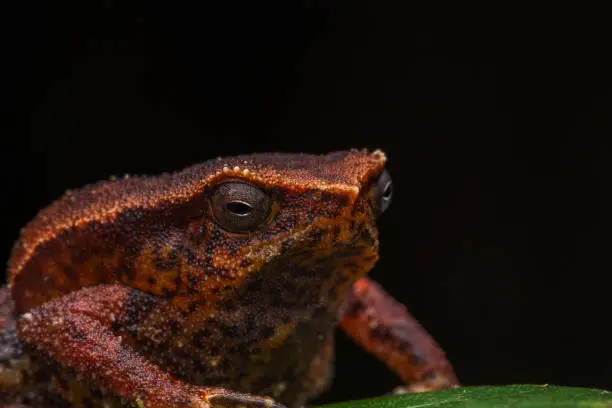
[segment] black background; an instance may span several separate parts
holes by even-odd
[[[259,151],[303,151],[315,153],[354,147],[382,148],[387,153],[395,187],[394,204],[381,221],[382,259],[371,275],[402,301],[444,347],[464,384],[545,383],[612,388],[609,324],[610,182],[611,74],[608,14],[587,5],[506,8],[414,2],[338,1],[204,2],[199,6],[162,1],[139,6],[106,0],[64,4],[24,2],[3,11],[3,66],[10,71],[2,76],[3,113],[0,156],[2,203],[1,255],[6,258],[20,227],[63,191],[116,174],[169,172],[216,156]],[[388,391],[399,382],[386,368],[339,335],[336,382],[325,401],[370,396]]]

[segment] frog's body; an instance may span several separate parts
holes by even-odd
[[[124,402],[148,407],[230,405],[270,406],[276,403],[265,394],[286,405],[301,405],[324,390],[330,377],[334,326],[346,308],[360,304],[353,285],[372,268],[378,257],[378,241],[375,218],[387,205],[384,188],[388,186],[384,153],[352,150],[323,156],[279,154],[260,154],[213,160],[180,172],[153,178],[140,177],[104,182],[70,193],[41,212],[23,231],[14,248],[8,271],[10,293],[17,324],[13,331],[8,317],[4,337],[14,339],[10,351],[25,361],[29,370],[51,373],[32,385],[32,375],[24,376],[23,389],[38,387],[53,377],[53,384],[72,405],[87,406]],[[353,307],[352,320],[347,317],[347,331],[368,348],[354,324],[365,313]],[[447,381],[437,382],[441,388],[456,383],[448,365],[440,363]],[[24,400],[18,386],[5,392],[6,402]],[[415,379],[432,382],[432,376]],[[36,398],[24,401],[36,406]],[[404,355],[412,355],[414,350],[403,350]]]

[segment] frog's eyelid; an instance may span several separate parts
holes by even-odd
[[[247,233],[258,229],[267,224],[268,214],[272,211],[274,203],[273,199],[265,190],[251,184],[240,181],[232,182],[227,181],[216,187],[211,197],[212,211],[212,216],[215,223],[225,230],[234,233]],[[229,205],[233,203],[245,206],[252,210],[242,214],[241,211],[233,211]]]

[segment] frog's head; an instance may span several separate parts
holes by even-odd
[[[205,183],[208,210],[204,225],[209,239],[205,244],[212,259],[206,272],[209,276],[218,274],[223,282],[234,281],[234,288],[242,288],[245,293],[269,296],[270,302],[298,308],[316,303],[328,306],[340,302],[353,282],[367,273],[378,259],[378,236],[375,219],[387,209],[391,199],[392,187],[390,176],[385,169],[386,156],[380,151],[351,150],[324,155],[284,154],[261,154],[222,159],[217,162],[218,168]]]
[[[269,300],[277,293],[287,307],[292,301],[297,309],[315,299],[341,299],[349,285],[370,270],[378,258],[376,219],[389,205],[391,192],[390,177],[384,169],[386,159],[383,153],[352,150],[319,156],[298,154],[260,154],[221,158],[190,167],[180,172],[153,177],[132,177],[99,183],[68,193],[45,209],[22,231],[9,263],[9,282],[18,310],[22,312],[50,300],[83,287],[104,283],[121,283],[160,297],[175,299],[177,305],[192,307],[199,302],[222,298],[228,293],[235,299],[236,291],[255,294],[270,291]]]

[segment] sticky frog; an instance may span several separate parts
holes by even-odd
[[[457,377],[442,351],[405,308],[366,276],[380,256],[376,221],[390,205],[393,187],[382,151],[350,150],[323,155],[262,153],[210,160],[178,172],[154,177],[128,177],[100,182],[68,193],[38,214],[21,232],[8,263],[8,285],[0,293],[0,403],[24,406],[91,407],[131,406],[152,408],[173,407],[231,407],[268,408],[301,406],[324,391],[331,381],[334,330],[338,327],[395,371],[413,392],[457,386]]]

